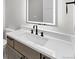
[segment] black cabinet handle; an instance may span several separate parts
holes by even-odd
[[[43,59],[46,59],[44,56]]]
[[[19,59],[24,59],[22,57]]]
[[[19,58],[21,59],[25,59],[24,55],[23,57]]]

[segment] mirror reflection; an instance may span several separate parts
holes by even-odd
[[[56,0],[27,0],[27,22],[41,24],[54,25],[56,25]]]

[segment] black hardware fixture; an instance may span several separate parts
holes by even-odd
[[[31,31],[31,34],[33,34],[33,28]]]
[[[46,59],[44,56],[43,59]]]
[[[66,15],[68,12],[68,5],[70,4],[74,4],[75,6],[75,0],[72,2],[66,2]]]
[[[33,25],[33,29],[31,29],[31,34],[39,35],[38,34],[38,26],[37,25]],[[44,37],[44,35],[42,31],[40,34],[41,37]],[[35,30],[35,34],[34,32]]]
[[[33,29],[35,29],[35,34],[38,35],[38,26],[37,25],[33,25]],[[31,33],[33,33],[33,30],[31,30]]]
[[[42,38],[44,36],[42,31],[41,34]]]

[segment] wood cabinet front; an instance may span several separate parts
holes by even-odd
[[[14,49],[8,45],[7,46],[7,51],[6,49],[7,54],[6,52],[7,55],[7,59],[25,59],[24,55],[21,54]]]
[[[27,58],[25,59],[40,59],[40,53],[39,53],[32,49],[16,41],[14,41],[14,48],[21,53]]]
[[[7,36],[7,44],[12,47],[13,47],[14,43],[14,41],[11,37]]]
[[[27,46],[9,37],[7,37],[7,48],[6,52],[7,50],[7,55],[8,59],[51,59],[49,58],[46,56],[45,56],[38,52]]]

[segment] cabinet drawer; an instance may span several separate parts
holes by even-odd
[[[6,54],[7,52],[6,56],[7,54],[7,59],[25,59],[25,57],[14,49],[8,45],[7,44]]]
[[[27,58],[25,59],[40,59],[40,53],[39,53],[32,49],[16,41],[14,41],[14,48],[21,53]]]
[[[8,36],[7,37],[7,44],[12,47],[13,47],[14,43],[14,40]]]

